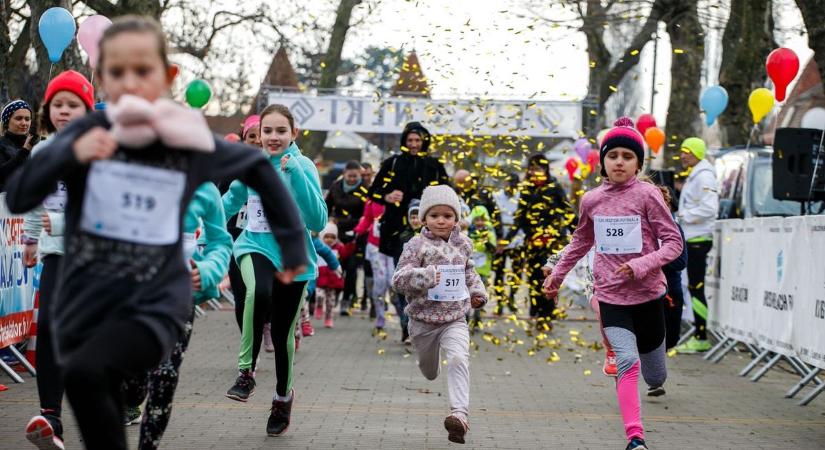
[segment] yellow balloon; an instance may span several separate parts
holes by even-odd
[[[748,103],[753,119],[754,124],[759,123],[771,110],[774,105],[774,97],[771,91],[765,88],[760,88],[753,90],[749,97]]]

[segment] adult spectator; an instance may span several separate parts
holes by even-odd
[[[542,267],[548,256],[559,252],[568,242],[568,234],[575,215],[564,191],[550,172],[549,162],[544,155],[539,153],[529,157],[526,177],[521,189],[519,205],[515,213],[514,224],[506,236],[504,244],[514,239],[519,230],[523,231],[525,236],[524,257],[524,264],[528,277],[530,292],[530,316],[538,319],[537,326],[541,331],[549,328],[555,306],[555,299],[547,299],[542,292],[544,277]]]
[[[0,113],[3,134],[0,138],[0,192],[5,192],[5,185],[6,181],[16,169],[25,163],[36,140],[29,133],[33,115],[31,108],[24,100],[16,100],[7,104]]]
[[[363,185],[367,188],[371,187],[375,175],[374,170],[372,164],[364,161],[361,165],[362,169],[361,172]]]
[[[380,252],[397,259],[401,256],[402,248],[400,234],[407,226],[406,220],[407,210],[411,200],[419,199],[427,186],[441,184],[449,184],[449,179],[442,163],[436,159],[427,155],[431,141],[431,136],[427,129],[418,122],[410,122],[405,127],[401,136],[401,153],[392,156],[383,162],[370,191],[370,197],[386,206],[380,225]]]
[[[713,244],[713,230],[718,211],[719,202],[716,177],[713,165],[705,159],[706,147],[702,139],[691,137],[683,140],[680,157],[683,167],[690,172],[682,188],[679,200],[678,219],[683,229],[687,243],[688,259],[687,269],[688,273],[688,286],[692,301],[695,329],[694,335],[676,350],[681,353],[694,353],[707,351],[712,347],[707,339],[706,321],[707,317],[707,305],[704,289],[704,283],[707,266],[707,256]]]
[[[331,184],[326,197],[326,202],[329,215],[337,225],[339,240],[346,243],[354,239],[353,230],[363,214],[366,200],[367,189],[362,185],[362,167],[359,162],[352,160],[347,162],[341,176]],[[359,258],[354,257],[346,259],[343,265],[345,283],[341,308],[341,315],[349,315],[349,309],[355,296],[358,264]],[[358,253],[363,254],[363,248]]]
[[[459,196],[471,211],[477,206],[484,206],[486,210],[490,213],[493,225],[496,232],[497,236],[501,235],[501,220],[499,209],[494,201],[492,193],[485,187],[480,187],[476,178],[467,170],[461,169],[455,172],[453,179],[454,187]]]
[[[514,296],[521,278],[519,267],[520,242],[523,241],[523,235],[513,238],[513,242],[507,242],[500,246],[493,259],[493,270],[495,275],[494,284],[494,296],[497,300],[495,311],[497,315],[501,314],[506,303],[512,313],[517,313]],[[515,214],[519,204],[519,177],[514,174],[510,174],[504,187],[494,193],[493,198],[500,215],[500,233],[496,233],[500,237],[507,236],[515,224]],[[509,260],[510,266],[511,282],[507,283],[507,264]],[[508,293],[508,284],[510,288]]]

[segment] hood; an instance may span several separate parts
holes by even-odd
[[[405,126],[401,136],[401,147],[405,147],[407,138],[410,133],[415,133],[420,135],[422,139],[422,147],[419,154],[426,154],[429,148],[431,137],[430,133],[420,122],[414,121],[415,122],[410,122]]]

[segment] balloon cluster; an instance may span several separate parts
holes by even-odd
[[[49,59],[53,65],[60,61],[65,50],[75,38],[75,32],[79,44],[88,56],[88,64],[94,70],[97,66],[99,58],[99,44],[104,32],[113,23],[107,17],[100,15],[93,15],[84,20],[78,28],[70,11],[61,7],[51,7],[42,14],[38,23],[38,31],[41,39],[48,53]],[[188,104],[195,108],[201,108],[207,104],[212,95],[211,88],[205,80],[196,79],[187,86],[185,97]]]

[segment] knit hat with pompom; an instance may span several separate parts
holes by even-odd
[[[600,151],[601,175],[607,177],[604,161],[606,154],[611,150],[618,147],[626,148],[634,152],[638,160],[638,167],[641,172],[644,160],[644,141],[642,136],[636,129],[632,120],[627,117],[620,117],[614,123],[614,127],[607,132],[602,141]]]

